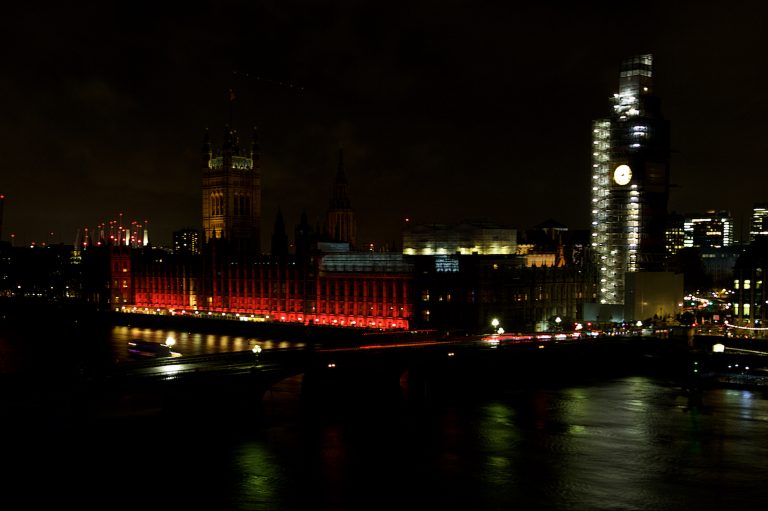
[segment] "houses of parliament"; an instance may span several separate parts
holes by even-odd
[[[86,239],[81,250],[84,298],[106,310],[119,313],[220,317],[242,321],[337,326],[380,330],[430,328],[476,331],[497,318],[507,327],[532,328],[555,317],[576,318],[581,316],[581,301],[596,292],[594,278],[590,277],[579,253],[580,241],[564,238],[564,231],[553,224],[542,224],[531,240],[516,237],[516,231],[491,224],[408,226],[403,233],[403,249],[396,252],[377,252],[357,247],[357,230],[342,149],[338,155],[338,165],[323,223],[311,226],[304,211],[291,241],[280,210],[273,222],[270,247],[260,247],[263,227],[260,152],[257,129],[243,145],[236,131],[227,126],[218,145],[206,129],[203,138],[200,163],[202,228],[175,232],[173,252],[133,241],[141,237],[123,234],[103,240]],[[535,250],[520,257],[520,246],[527,244],[549,247],[545,254]]]
[[[593,123],[591,181],[592,229],[573,231],[551,219],[524,231],[486,222],[462,222],[458,224],[404,224],[398,251],[376,252],[360,246],[347,176],[354,178],[339,149],[337,170],[323,221],[311,226],[304,211],[291,233],[279,210],[268,233],[262,213],[262,171],[257,129],[243,145],[237,132],[227,125],[219,141],[205,130],[199,159],[201,227],[174,232],[173,250],[152,246],[141,226],[88,233],[74,246],[29,250],[0,243],[0,298],[47,297],[52,300],[79,299],[109,313],[222,318],[238,321],[385,330],[435,329],[472,332],[496,330],[533,331],[573,328],[579,324],[662,320],[678,314],[683,294],[683,273],[700,267],[718,288],[736,290],[733,306],[721,313],[731,324],[762,325],[768,318],[762,278],[763,252],[732,244],[732,222],[726,212],[680,216],[667,213],[669,180],[668,155],[668,123],[661,117],[651,80],[651,55],[640,55],[622,63],[618,92],[614,97],[610,115]],[[750,240],[766,240],[768,205],[755,205]],[[676,255],[692,248],[702,253],[698,265]],[[3,200],[0,195],[0,230]]]
[[[348,194],[341,149],[333,190],[324,226],[310,226],[305,212],[295,230],[295,249],[289,252],[289,242],[281,211],[276,216],[269,251],[261,248],[261,172],[256,129],[247,148],[241,146],[238,134],[227,125],[220,146],[216,147],[206,130],[201,151],[201,190],[202,224],[201,239],[188,243],[200,249],[175,250],[173,254],[148,247],[135,248],[119,240],[96,250],[93,246],[82,252],[85,257],[92,253],[99,261],[108,255],[109,291],[94,298],[115,312],[233,316],[245,321],[269,321],[391,329],[407,329],[410,324],[411,267],[399,257],[388,254],[355,251],[356,221]],[[90,289],[99,289],[98,283]]]

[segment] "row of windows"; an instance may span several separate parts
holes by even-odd
[[[395,281],[391,280],[381,281],[352,280],[352,281],[332,279],[328,279],[320,282],[320,291],[322,295],[353,298],[365,297],[382,300],[384,299],[395,300],[401,299],[407,295],[407,288],[403,281]]]
[[[742,288],[746,290],[751,288],[751,281],[750,279],[747,279],[743,280],[743,287],[740,287],[742,281],[738,280],[734,280],[734,289],[738,289]],[[763,281],[759,280],[755,282],[755,287],[756,289],[760,289],[762,285]]]
[[[747,303],[741,304],[735,303],[733,304],[734,316],[750,317],[752,315],[756,316],[754,317],[760,316],[762,310],[760,304],[753,304]]]
[[[233,199],[233,214],[236,216],[250,216],[252,210],[251,197],[243,194],[235,193]],[[218,191],[212,193],[210,197],[210,214],[213,216],[221,216],[225,214],[225,202],[223,193]]]
[[[324,303],[318,300],[317,313],[327,313],[360,316],[374,316],[385,315],[388,317],[408,317],[410,314],[410,308],[405,307],[401,307],[376,305],[352,304],[348,302],[336,302]]]
[[[211,195],[211,203],[210,207],[211,215],[215,216],[219,216],[224,214],[224,198],[222,192],[213,192]]]
[[[115,259],[112,264],[112,268],[113,272],[127,272],[128,270],[129,264],[128,266],[128,261]]]
[[[332,302],[328,303],[318,302],[317,313],[328,313],[352,316],[383,316],[391,318],[407,318],[410,314],[410,307],[396,306],[352,304],[345,302]],[[242,299],[233,298],[228,301],[228,307],[233,308],[239,308],[251,310],[260,313],[269,313],[279,308],[285,312],[302,313],[304,308],[304,300],[298,300]],[[142,307],[151,307],[186,306],[187,302],[178,295],[166,293],[137,293],[136,304]],[[214,300],[210,296],[209,305],[223,306],[222,300]],[[117,303],[123,303],[127,300],[124,298],[116,300]]]

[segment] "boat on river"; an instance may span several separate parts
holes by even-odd
[[[169,338],[165,343],[140,339],[133,339],[128,342],[128,352],[132,357],[139,358],[151,358],[174,357],[180,357],[181,353],[173,351],[172,347],[174,343],[172,339]]]

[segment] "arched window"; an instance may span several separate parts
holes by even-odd
[[[223,200],[223,196],[221,192],[212,192],[210,199],[211,202],[210,207],[212,216],[219,216],[224,214]]]

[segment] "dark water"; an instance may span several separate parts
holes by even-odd
[[[454,399],[449,395],[416,404],[405,400],[382,403],[345,402],[311,407],[300,398],[301,376],[280,382],[264,396],[263,417],[257,422],[229,418],[168,421],[140,416],[78,427],[49,421],[4,431],[2,509],[25,509],[41,507],[187,509],[470,509],[585,509],[763,509],[768,499],[768,400],[762,392],[718,389],[689,393],[673,379],[642,375],[551,385],[541,384],[499,389]],[[175,333],[181,352],[239,350],[268,340]],[[134,333],[116,326],[88,342],[104,344],[103,359],[120,358],[124,341]],[[3,357],[30,369],[15,354],[19,339],[0,336]],[[142,334],[164,337],[169,332],[157,331]]]

